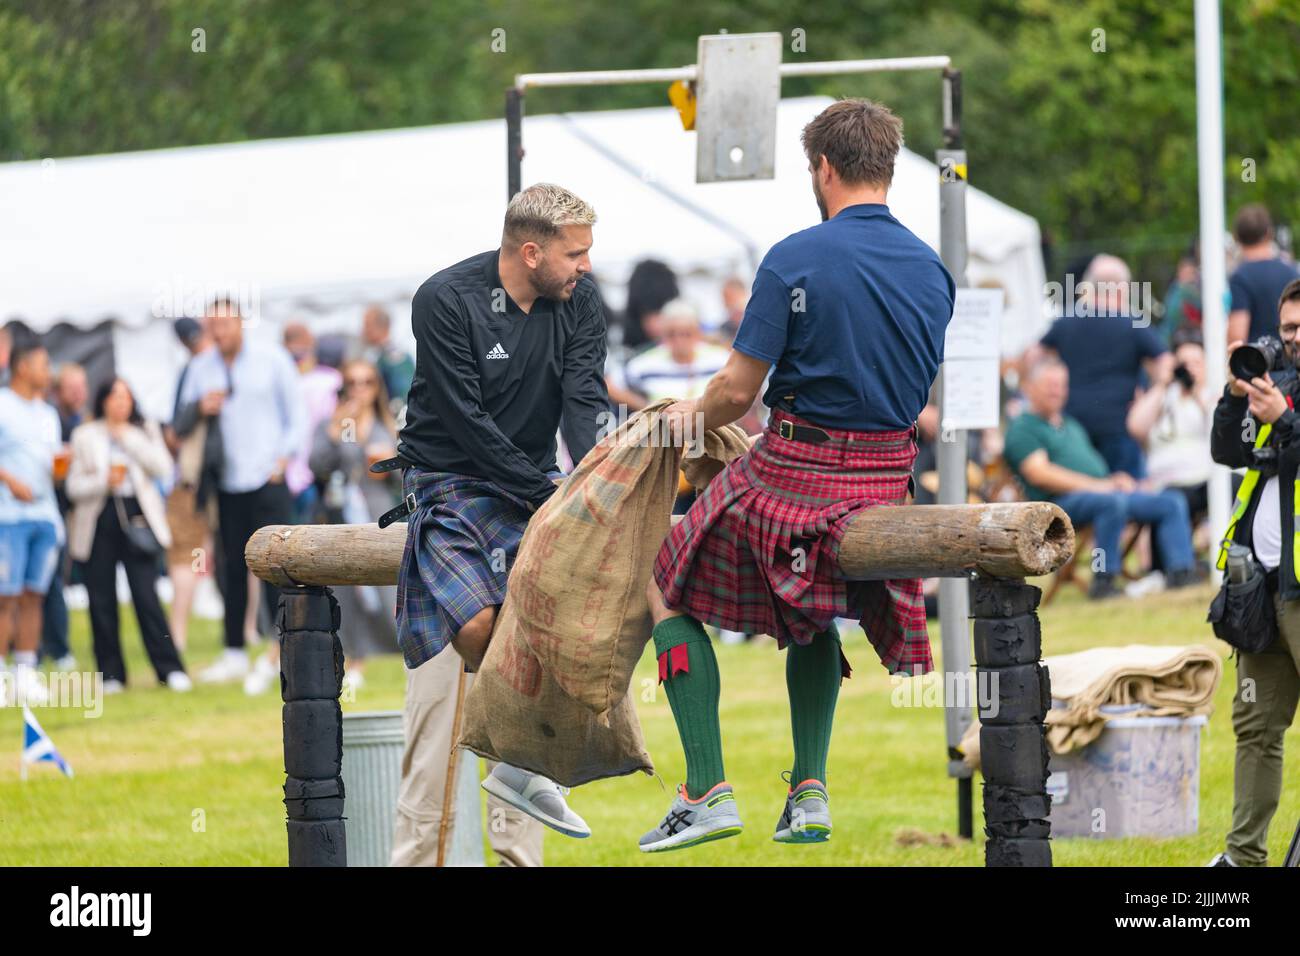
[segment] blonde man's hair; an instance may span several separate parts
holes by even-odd
[[[598,219],[592,206],[574,194],[556,184],[538,183],[521,191],[511,199],[506,210],[503,239],[506,244],[517,246],[529,241],[542,245],[559,234],[562,227],[573,225],[593,226]]]

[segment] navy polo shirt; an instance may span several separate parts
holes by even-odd
[[[1285,286],[1300,275],[1294,266],[1279,258],[1267,260],[1254,260],[1242,262],[1230,277],[1231,309],[1248,311],[1251,318],[1247,341],[1253,341],[1264,335],[1278,336],[1278,301]]]
[[[1163,341],[1149,325],[1140,325],[1138,318],[1125,314],[1081,315],[1072,312],[1055,321],[1041,340],[1041,344],[1056,351],[1068,369],[1069,387],[1065,412],[1080,422],[1095,442],[1127,435],[1127,415],[1142,375],[1144,362],[1168,351]]]
[[[733,346],[742,353],[774,364],[763,403],[785,409],[809,421],[830,428],[864,431],[898,430],[910,427],[924,406],[943,356],[945,332],[953,311],[955,283],[935,252],[893,217],[885,204],[860,204],[847,207],[829,220],[790,236],[773,246],[759,267],[746,310]]]

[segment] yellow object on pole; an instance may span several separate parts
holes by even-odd
[[[671,84],[668,91],[668,97],[672,105],[677,109],[685,131],[695,130],[696,105],[696,99],[694,91],[689,83],[685,81],[679,80]]]

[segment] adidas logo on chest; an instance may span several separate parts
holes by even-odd
[[[485,358],[489,360],[508,359],[509,355],[499,341],[487,354]]]

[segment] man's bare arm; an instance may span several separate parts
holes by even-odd
[[[730,353],[727,363],[710,380],[703,395],[697,402],[697,411],[703,413],[703,426],[706,431],[737,421],[750,409],[761,388],[771,366],[770,362],[752,357],[733,349]]]

